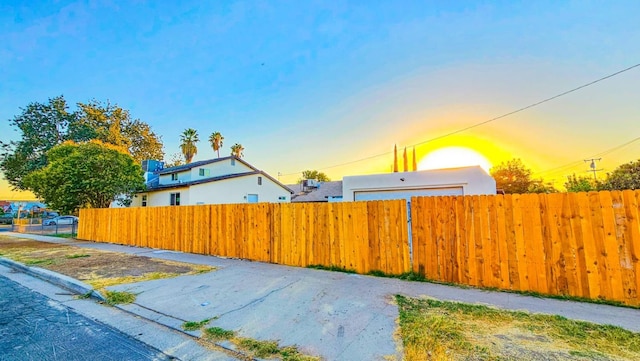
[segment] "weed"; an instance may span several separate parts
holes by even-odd
[[[94,291],[90,291],[88,292],[87,292],[81,295],[77,296],[78,299],[89,299],[91,296],[93,292]]]
[[[322,270],[347,273],[353,274],[357,273],[355,270],[351,269],[346,269],[346,267],[342,267],[334,265],[328,266],[318,264],[316,265],[310,265],[306,266],[306,268]]]
[[[106,291],[106,302],[108,305],[125,304],[133,303],[136,299],[136,295],[132,293],[124,291]]]
[[[213,328],[208,328],[204,330],[204,334],[207,339],[214,340],[227,340],[232,338],[236,335],[233,331],[227,330],[217,327],[211,327]]]
[[[183,323],[182,326],[183,330],[188,331],[195,331],[201,328],[211,321],[211,319],[205,319],[199,322],[193,321],[188,321]]]
[[[255,356],[261,358],[272,356],[279,354],[280,350],[276,341],[260,341],[244,338],[239,341],[239,346],[254,353]]]
[[[280,347],[277,341],[261,341],[248,338],[237,337],[234,331],[224,329],[217,327],[205,328],[202,336],[206,339],[212,341],[229,340],[236,345],[239,349],[252,355],[252,358],[271,358],[275,357],[285,361],[318,361],[319,358],[302,354],[295,346]],[[208,319],[201,322],[192,322],[193,325],[200,325]],[[186,323],[182,325],[184,329]]]

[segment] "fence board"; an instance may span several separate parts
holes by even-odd
[[[622,289],[624,297],[628,299],[636,298],[635,273],[631,256],[631,240],[632,232],[629,228],[630,222],[627,217],[627,213],[625,205],[623,191],[612,192],[613,205],[616,222],[616,238],[618,239],[619,251],[619,261],[622,277]]]
[[[78,238],[89,240],[248,259],[302,267],[313,264],[354,269],[361,273],[377,270],[390,274],[398,274],[411,270],[435,280],[506,289],[605,299],[638,306],[640,283],[640,190],[619,192],[597,192],[571,194],[441,197],[416,197],[411,200],[412,229],[407,228],[406,201],[385,201],[312,204],[249,204],[81,210]],[[409,253],[409,231],[412,239],[412,257]]]

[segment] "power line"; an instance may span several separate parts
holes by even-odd
[[[417,146],[448,137],[495,121],[524,111],[537,106],[577,91],[618,75],[631,70],[635,68],[640,67],[640,63],[634,65],[595,80],[579,86],[542,100],[499,116],[471,125],[446,134],[422,141],[408,146],[408,147]],[[366,157],[351,161],[320,168],[317,170],[324,170],[339,167],[356,163],[363,161],[372,159],[390,154],[391,152],[386,152]],[[283,174],[280,176],[287,176],[301,173],[301,171]]]
[[[554,168],[536,173],[536,175],[540,175],[548,173],[551,174],[557,173],[562,170],[569,169],[575,167],[580,164],[583,164],[583,160],[577,160]],[[609,149],[599,153],[593,155],[589,157],[590,159],[598,157],[600,158],[605,155],[609,154],[633,143],[640,140],[640,136],[622,144]]]

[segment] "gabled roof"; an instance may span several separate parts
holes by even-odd
[[[233,159],[240,162],[255,171],[259,171],[259,170],[240,158],[233,156],[226,156],[228,157],[217,158],[206,160],[204,160],[178,166],[166,168],[161,170],[156,173],[161,175],[166,174],[176,173],[186,171],[198,167],[209,164],[226,161],[226,160]]]
[[[329,182],[319,182],[318,187],[316,188],[311,188],[307,191],[303,188],[301,184],[287,185],[287,186],[295,191],[295,193],[290,200],[293,202],[327,202],[329,197],[341,197],[343,194],[342,181],[331,181]]]
[[[257,170],[249,172],[239,173],[201,179],[185,182],[160,185],[153,187],[149,188],[145,191],[139,193],[143,193],[156,191],[177,188],[182,188],[191,186],[201,184],[248,176],[258,174],[265,177],[269,179],[292,194],[295,192],[289,188],[267,174],[262,171]],[[176,166],[171,168],[177,168]],[[186,168],[182,170],[189,169]],[[256,168],[250,167],[254,169]]]

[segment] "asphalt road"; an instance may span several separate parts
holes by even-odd
[[[170,360],[167,356],[138,341],[111,328],[80,315],[61,304],[22,286],[0,275],[0,360],[115,360]]]

